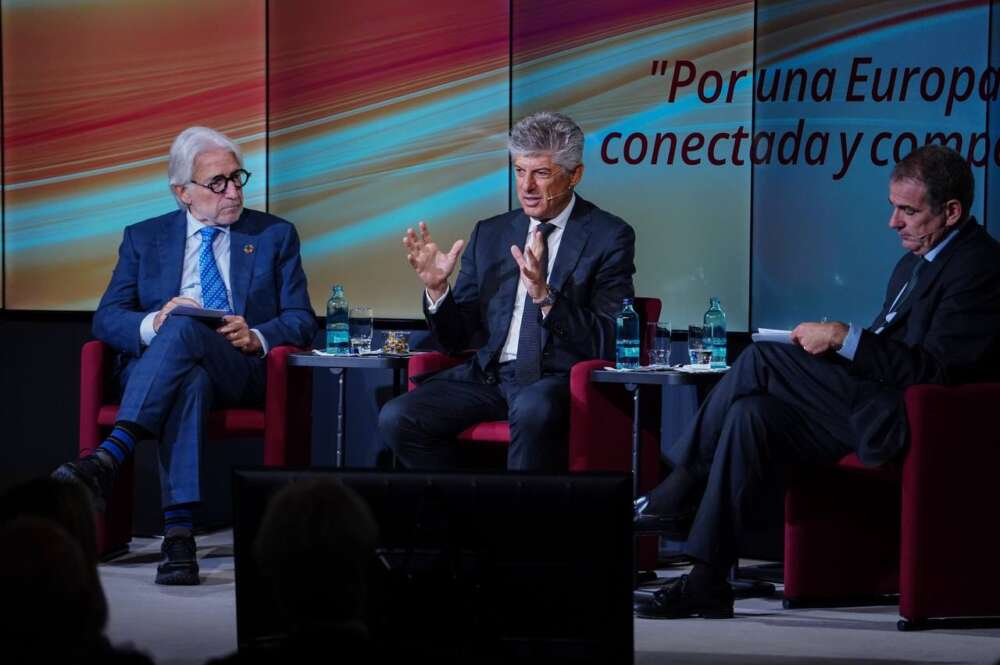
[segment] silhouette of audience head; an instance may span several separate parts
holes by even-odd
[[[335,479],[311,479],[293,483],[280,490],[270,501],[255,542],[255,556],[262,575],[269,578],[276,603],[294,632],[311,633],[328,628],[342,627],[353,623],[362,625],[368,590],[367,574],[374,557],[377,527],[369,507],[354,491]]]
[[[12,654],[18,656],[7,662],[23,662],[65,659],[69,662],[82,662],[105,644],[102,633],[107,619],[107,606],[95,567],[73,535],[54,521],[35,516],[20,516],[5,522],[0,527],[0,586],[3,590],[7,618],[0,623],[0,644],[4,645],[5,656]]]
[[[76,540],[88,562],[96,567],[97,561],[96,528],[91,500],[86,490],[79,484],[60,481],[47,477],[40,477],[11,488],[0,497],[0,524],[21,516],[32,516],[51,520],[63,528]]]

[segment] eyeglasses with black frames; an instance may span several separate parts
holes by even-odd
[[[206,184],[191,180],[190,182],[206,188],[217,194],[222,194],[226,189],[231,180],[237,189],[241,189],[246,185],[252,174],[244,169],[239,169],[232,172],[229,176],[219,175],[214,177]]]

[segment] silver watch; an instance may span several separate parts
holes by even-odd
[[[550,288],[542,299],[535,301],[537,300],[532,299],[535,304],[539,306],[539,308],[554,305],[556,298],[555,292]]]

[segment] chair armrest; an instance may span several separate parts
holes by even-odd
[[[571,368],[570,383],[569,471],[629,471],[631,467],[631,396],[621,385],[596,384],[591,381],[591,373],[604,367],[609,363],[605,360],[598,359],[578,362]]]
[[[907,594],[901,598],[901,614],[908,617],[919,616],[919,606],[930,598],[949,598],[956,594],[957,582],[946,575],[938,575],[931,584],[925,574],[916,585],[920,570],[956,571],[959,578],[969,571],[992,571],[1000,551],[1000,533],[990,526],[995,498],[996,471],[1000,466],[1000,431],[992,415],[1000,401],[1000,383],[955,386],[919,385],[908,388],[904,396],[910,431],[910,444],[903,461],[900,582],[901,588],[920,589],[919,593]],[[968,576],[970,585],[980,583],[976,576]]]
[[[265,430],[264,464],[268,466],[280,466],[285,465],[304,466],[310,463],[311,442],[312,396],[311,390],[312,374],[310,368],[294,368],[289,366],[287,361],[289,354],[305,350],[289,345],[282,345],[271,348],[266,359]]]
[[[434,351],[414,354],[409,358],[407,373],[410,378],[408,390],[413,390],[417,384],[412,379],[428,373],[442,370],[459,365],[467,359],[473,352],[465,352],[457,356],[453,356]]]
[[[918,501],[923,515],[937,515],[943,518],[953,517],[947,504],[960,505],[970,500],[983,497],[995,482],[996,471],[1000,466],[1000,430],[991,415],[1000,402],[1000,384],[971,384],[949,387],[937,385],[916,385],[906,390],[904,396],[910,432],[910,442],[903,464],[903,486],[904,500]]]
[[[99,410],[106,400],[105,389],[107,373],[106,373],[112,351],[110,347],[97,339],[85,343],[81,349],[79,435],[80,450],[96,448],[103,439],[98,421]]]

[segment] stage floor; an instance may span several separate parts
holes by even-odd
[[[635,620],[635,663],[640,664],[687,664],[734,663],[745,665],[793,663],[806,665],[917,663],[965,663],[991,665],[1000,659],[1000,628],[959,630],[946,629],[904,634],[896,630],[897,610],[891,606],[783,610],[780,595],[769,599],[754,598],[736,601],[736,619],[723,621],[695,619],[665,621]],[[114,643],[128,643],[154,657],[159,665],[201,664],[208,658],[221,655],[236,649],[236,633],[232,531],[226,530],[198,536],[198,552],[203,580],[198,587],[164,587],[153,584],[161,540],[148,538],[134,538],[131,553],[99,567],[110,608],[109,637]],[[662,570],[665,576],[680,574],[685,569]]]

